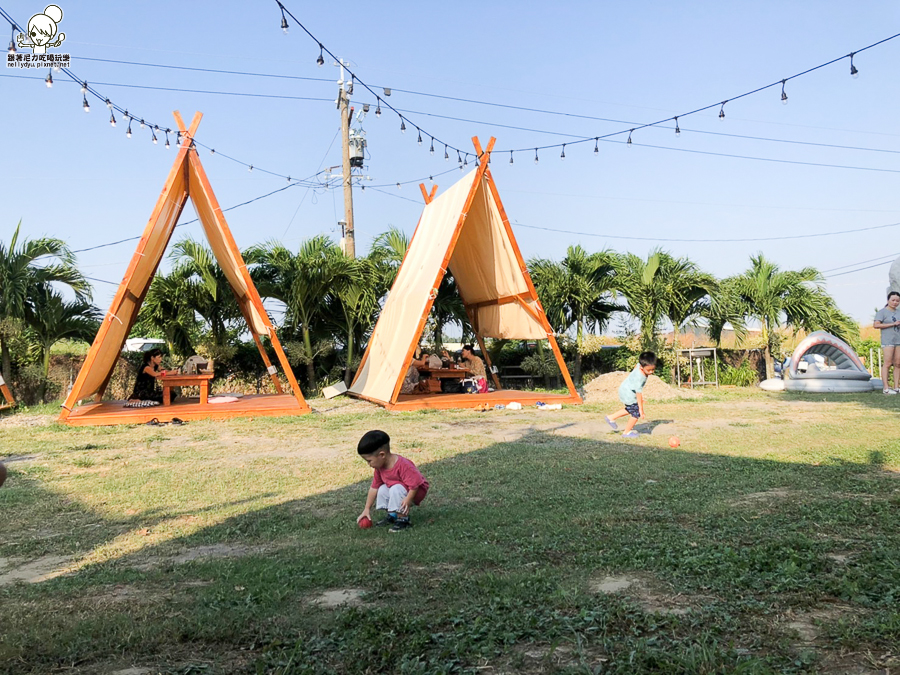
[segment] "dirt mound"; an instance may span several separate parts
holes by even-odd
[[[584,398],[586,402],[614,399],[618,399],[618,389],[629,373],[616,371],[598,376],[586,384],[584,388]],[[683,398],[693,398],[703,395],[699,392],[688,390],[680,390],[667,384],[655,375],[650,375],[642,393],[647,401],[669,400]]]

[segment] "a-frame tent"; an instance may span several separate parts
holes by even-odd
[[[146,422],[156,417],[159,421],[252,416],[283,416],[304,414],[310,411],[228,226],[193,144],[193,137],[203,115],[196,113],[188,130],[177,110],[174,115],[183,139],[169,175],[128,268],[63,407],[59,420],[70,425],[108,425]],[[120,354],[133,325],[184,207],[190,198],[216,259],[227,278],[278,394],[246,396],[236,402],[203,405],[190,399],[177,401],[173,405],[144,408],[123,408],[125,402],[101,401]],[[284,393],[276,368],[270,361],[261,340],[267,335],[292,392]],[[77,407],[78,402],[93,396],[94,403]]]
[[[513,402],[581,403],[514,236],[489,168],[490,156],[495,140],[491,138],[484,152],[477,137],[472,139],[479,159],[478,166],[440,196],[434,199],[436,188],[429,193],[421,186],[426,205],[348,394],[398,410],[411,410],[425,408],[468,408]],[[485,356],[484,338],[513,339],[548,339],[570,393],[561,395],[501,389],[497,375],[492,375],[496,391],[485,394],[400,394],[400,388],[412,360],[441,281],[448,270],[453,274],[470,323]]]

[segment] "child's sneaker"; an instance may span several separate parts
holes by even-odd
[[[398,521],[396,518],[389,515],[382,519],[374,523],[374,527],[381,527],[394,524]]]
[[[632,430],[622,434],[622,438],[632,439],[637,438],[639,437],[639,433],[636,431]]]
[[[883,394],[888,395],[897,395],[899,391],[892,389],[883,389]]]
[[[615,421],[613,421],[609,416],[605,416],[605,421],[609,424],[612,429],[612,430],[617,431],[618,427]]]
[[[390,533],[396,533],[412,527],[412,524],[408,518],[404,519],[398,519],[394,524],[389,530]]]

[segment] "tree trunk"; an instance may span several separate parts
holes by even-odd
[[[543,344],[542,340],[536,340],[537,351],[539,356],[542,364],[544,363],[544,351]],[[544,386],[547,390],[551,388],[550,377],[549,373],[545,369],[543,375]],[[527,349],[527,340],[526,342],[526,351]]]
[[[574,375],[574,381],[577,385],[581,385],[582,346],[583,338],[583,323],[580,318],[576,323],[576,349]]]
[[[766,346],[764,354],[766,367],[766,376],[768,380],[774,378],[774,361],[772,332],[767,322],[763,322],[763,329],[765,333]]]
[[[38,402],[43,404],[49,375],[50,361],[50,347],[46,345],[43,345],[42,366],[42,378],[39,386],[38,395]]]
[[[347,387],[349,387],[351,383],[352,370],[353,350],[354,343],[353,336],[353,329],[351,324],[349,332],[348,333],[347,350],[347,362],[345,372],[344,382]]]
[[[310,389],[310,395],[314,396],[317,391],[317,386],[315,374],[315,369],[313,359],[313,353],[309,331],[304,323],[302,331],[304,346],[307,356],[307,361],[306,365],[308,382]]]
[[[0,331],[0,358],[2,361],[2,374],[3,378],[11,389],[11,357],[8,344],[3,335]]]

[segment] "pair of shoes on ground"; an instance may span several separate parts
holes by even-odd
[[[638,438],[639,436],[638,432],[634,430],[630,430],[622,434],[622,438],[627,438],[629,439]],[[618,431],[618,427],[615,421],[606,415],[605,420],[610,426],[614,431]]]
[[[396,533],[412,527],[412,524],[408,518],[395,518],[387,515],[386,517],[373,524],[376,527],[391,526],[388,531],[391,533]]]
[[[900,391],[900,390],[896,389],[883,389],[883,394],[888,395],[897,395]]]
[[[161,422],[156,418],[154,418],[147,422],[146,424],[150,426],[164,426],[170,423],[174,425],[182,425],[187,423],[179,418],[175,417],[171,421]]]

